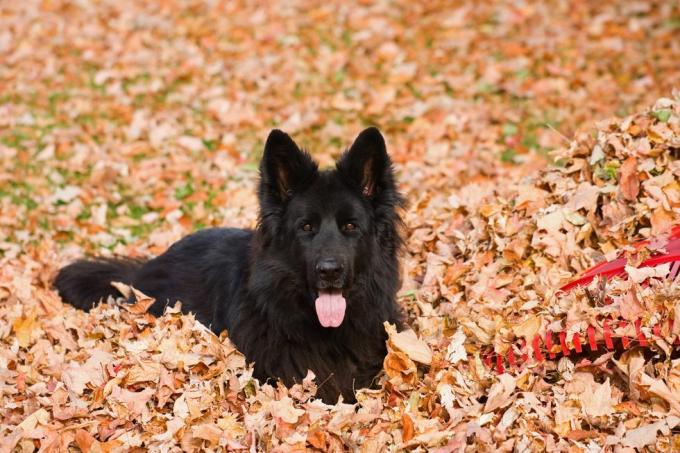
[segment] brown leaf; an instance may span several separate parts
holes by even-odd
[[[629,321],[633,322],[637,319],[641,317],[645,310],[638,299],[637,294],[634,288],[632,288],[624,294],[623,299],[621,305],[620,313],[622,318]]]
[[[126,382],[128,385],[143,382],[153,382],[155,383],[159,381],[161,374],[161,364],[152,360],[140,360],[130,368],[127,372]]]
[[[512,402],[511,396],[513,395],[516,387],[516,380],[510,374],[501,374],[498,378],[498,382],[492,385],[488,393],[488,398],[485,404],[484,411],[487,412],[491,412],[506,406]]]
[[[52,414],[54,419],[62,421],[68,420],[74,418],[87,417],[89,413],[88,409],[85,407],[80,407],[66,406],[64,407],[54,407],[52,410]]]
[[[640,374],[640,385],[647,387],[648,391],[662,398],[670,405],[671,409],[676,416],[680,416],[680,396],[671,391],[663,381],[659,379],[655,379],[644,373]]]
[[[664,209],[663,206],[658,206],[653,212],[650,219],[652,228],[652,234],[657,235],[661,234],[671,229],[675,221],[673,215],[669,212]]]
[[[512,327],[513,332],[517,337],[526,339],[528,343],[533,340],[534,336],[538,333],[540,329],[542,324],[542,319],[538,316],[530,316],[524,321]]]
[[[103,384],[105,382],[104,367],[113,361],[113,356],[108,352],[98,349],[93,349],[87,361],[83,364],[73,362],[69,363],[62,373],[61,378],[68,389],[79,395],[81,395],[86,387],[86,385],[90,383],[96,386]]]
[[[24,419],[17,427],[26,431],[33,430],[38,424],[45,425],[47,424],[50,418],[49,412],[48,412],[43,408],[37,410]]]
[[[661,431],[661,436],[669,436],[671,433],[671,429],[675,428],[680,423],[680,419],[673,416],[669,416],[665,420],[661,420],[655,423],[647,424],[628,431],[626,433],[622,442],[622,445],[642,450],[646,446],[655,444],[659,437],[658,432]]]
[[[219,427],[211,423],[204,423],[199,425],[192,427],[192,433],[194,437],[208,441],[212,445],[217,445],[219,441],[222,431]]]
[[[637,159],[632,156],[626,159],[620,168],[620,175],[619,186],[622,196],[626,199],[632,201],[636,200],[640,189],[640,182],[638,177],[637,164]]]
[[[305,411],[294,407],[293,400],[289,397],[285,397],[280,400],[270,402],[268,407],[273,417],[279,418],[285,422],[291,424],[298,422],[299,417],[303,415]]]
[[[152,388],[147,388],[139,392],[130,391],[118,386],[113,386],[110,398],[121,403],[127,407],[133,417],[138,417],[149,411],[148,410],[147,404],[155,392]]]
[[[428,365],[432,362],[432,353],[428,345],[423,340],[419,339],[413,330],[408,330],[397,333],[395,328],[387,323],[385,323],[385,328],[389,336],[389,340],[395,348],[400,350],[407,354],[410,359],[414,361]]]

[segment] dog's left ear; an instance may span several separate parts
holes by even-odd
[[[269,135],[266,142],[262,159],[260,165],[260,193],[261,201],[265,198],[278,202],[286,202],[293,196],[295,192],[301,189],[312,179],[317,175],[317,165],[307,153],[301,150],[289,135],[275,128]]]
[[[337,163],[337,168],[340,174],[359,188],[363,196],[372,198],[384,190],[394,188],[394,176],[391,161],[387,153],[384,138],[378,129],[370,126],[359,134],[350,148]]]

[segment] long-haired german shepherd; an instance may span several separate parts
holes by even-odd
[[[160,316],[167,305],[181,300],[183,312],[193,312],[197,319],[217,333],[227,329],[233,342],[255,366],[255,376],[261,379],[280,378],[288,385],[302,380],[311,368],[320,383],[318,394],[324,401],[334,403],[341,394],[346,401],[355,401],[354,390],[370,385],[381,369],[386,350],[383,321],[401,324],[401,314],[395,299],[400,284],[398,258],[402,242],[399,209],[404,202],[396,187],[393,169],[381,133],[375,128],[368,128],[361,133],[331,170],[319,170],[316,162],[285,133],[274,129],[268,137],[260,167],[259,202],[259,223],[255,231],[223,228],[207,229],[188,236],[171,246],[164,254],[146,261],[124,259],[97,259],[77,261],[61,269],[54,284],[65,302],[86,310],[111,295],[121,296],[110,283],[116,281],[127,283],[156,299],[149,312]]]

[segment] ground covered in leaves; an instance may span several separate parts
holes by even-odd
[[[0,4],[0,451],[257,450],[316,450],[559,451],[680,450],[680,361],[670,352],[680,324],[667,325],[647,348],[541,362],[499,376],[482,363],[488,350],[506,354],[520,342],[549,331],[580,333],[603,316],[643,320],[642,329],[678,317],[678,283],[638,284],[646,276],[630,262],[630,281],[614,281],[562,296],[555,289],[635,239],[658,235],[648,252],[664,248],[663,232],[680,219],[680,102],[672,90],[680,86],[680,8],[674,1],[520,2],[379,2],[292,2],[104,1],[27,0]],[[135,306],[104,305],[88,314],[63,306],[49,283],[58,267],[83,254],[153,255],[192,230],[211,225],[253,226],[257,159],[269,128],[282,127],[327,165],[364,125],[377,124],[385,134],[410,206],[404,214],[408,230],[401,298],[414,331],[390,332],[389,351],[379,389],[359,391],[358,404],[327,406],[315,400],[313,375],[291,389],[254,381],[243,358],[224,337],[218,338],[176,309],[157,320],[146,314],[144,297]]]

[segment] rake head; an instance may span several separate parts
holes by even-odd
[[[671,344],[675,348],[680,348],[680,335],[669,341],[669,333],[673,331],[674,319],[670,318],[652,325],[644,333],[642,319],[638,318],[634,322],[608,317],[599,319],[585,329],[585,332],[569,334],[565,331],[547,331],[542,335],[535,335],[529,345],[523,338],[516,348],[509,348],[508,353],[500,354],[491,349],[483,353],[483,361],[487,367],[501,374],[508,370],[519,370],[526,365],[538,363],[587,352],[603,352],[616,350],[620,347],[624,350],[634,346],[649,347],[650,341],[661,340]],[[668,272],[661,277],[670,281],[680,281],[680,224],[671,229],[667,238],[643,241],[633,245],[634,252],[650,248],[653,243],[663,244],[662,251],[657,251],[638,265],[638,269],[668,266]],[[628,277],[626,267],[628,260],[625,253],[621,253],[615,260],[598,264],[587,271],[575,280],[560,288],[560,292],[567,293],[579,287],[587,287],[595,278],[599,278],[603,283],[616,277],[624,279]]]

